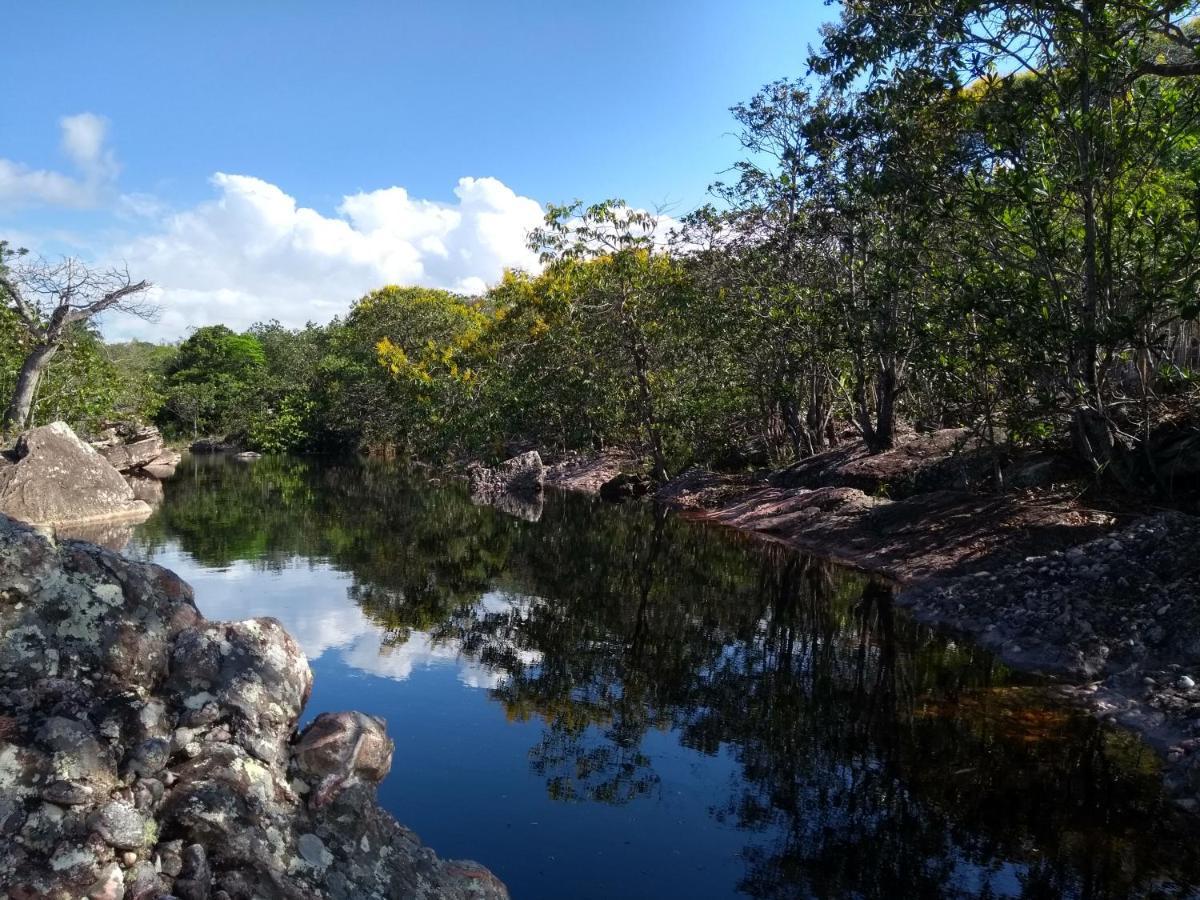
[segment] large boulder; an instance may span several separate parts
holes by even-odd
[[[301,733],[296,729],[312,684],[312,673],[300,647],[273,618],[231,623],[207,622],[195,608],[190,588],[170,572],[79,541],[58,542],[0,515],[0,892],[14,898],[220,898],[283,898],[436,897],[451,900],[504,900],[508,893],[495,876],[477,863],[440,860],[379,806],[374,792],[391,765],[392,744],[382,720],[358,713],[324,713]]]
[[[19,438],[14,451],[0,462],[0,513],[29,523],[52,525],[76,524],[103,521],[144,519],[152,512],[146,503],[136,498],[132,489],[122,476],[99,452],[76,436],[66,423],[57,422],[27,431]]]
[[[473,498],[487,502],[491,502],[505,495],[530,499],[540,496],[543,490],[546,469],[537,451],[529,451],[506,461],[493,468],[476,465],[468,471],[470,493]]]

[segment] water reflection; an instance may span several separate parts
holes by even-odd
[[[706,779],[705,820],[678,820],[683,834],[720,825],[740,834],[740,875],[703,896],[808,897],[1066,897],[1189,896],[1198,870],[1191,832],[1160,799],[1154,758],[1137,743],[1054,706],[983,653],[939,637],[895,615],[883,587],[818,561],[680,521],[648,506],[605,507],[580,498],[550,497],[536,523],[472,505],[454,485],[431,488],[385,464],[325,467],[293,460],[265,459],[249,468],[196,459],[182,466],[159,513],[139,531],[138,546],[149,555],[176,544],[214,573],[201,602],[211,617],[280,616],[314,660],[334,653],[346,667],[399,681],[429,667],[455,666],[457,681],[500,704],[513,728],[525,728],[527,764],[551,799],[579,808],[662,805],[670,762],[651,748],[673,741],[688,766],[728,756],[736,772]],[[630,883],[624,896],[673,896],[689,860],[664,859],[655,884]],[[547,896],[584,896],[585,887],[559,884]]]

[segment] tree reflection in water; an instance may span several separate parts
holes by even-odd
[[[385,464],[327,466],[270,457],[250,467],[196,460],[170,485],[163,509],[141,531],[145,546],[171,538],[210,566],[250,559],[267,568],[302,559],[328,563],[353,576],[352,599],[399,645],[415,631],[460,651],[499,676],[492,694],[513,721],[541,721],[529,761],[555,800],[622,805],[662,790],[645,737],[656,731],[701,754],[731,753],[740,777],[715,786],[710,815],[747,833],[741,891],[754,897],[1069,897],[1188,896],[1199,868],[1190,830],[1160,798],[1155,757],[1135,741],[1054,705],[983,652],[920,628],[894,612],[886,587],[812,558],[679,520],[650,505],[611,508],[583,498],[551,496],[536,524],[472,505],[456,485],[432,486]]]

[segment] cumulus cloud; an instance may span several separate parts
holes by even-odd
[[[86,112],[60,119],[61,149],[79,172],[74,175],[47,169],[35,169],[18,162],[0,158],[0,209],[42,204],[75,208],[96,206],[108,192],[120,170],[114,152],[107,146],[108,123],[103,117]]]
[[[157,230],[117,248],[116,254],[139,276],[153,280],[161,310],[157,337],[176,338],[197,326],[219,323],[241,330],[256,321],[274,319],[291,326],[326,320],[345,311],[353,299],[384,284],[422,285],[475,294],[498,279],[506,267],[534,269],[539,260],[526,246],[528,232],[542,222],[543,212],[536,200],[520,196],[495,178],[461,178],[454,191],[455,200],[450,203],[414,198],[401,186],[346,195],[332,216],[302,206],[280,187],[253,176],[219,173],[212,178],[217,198],[165,218]],[[107,330],[111,337],[134,325],[113,319]]]

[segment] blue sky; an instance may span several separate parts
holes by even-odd
[[[529,221],[531,204],[622,195],[635,205],[681,213],[704,201],[706,187],[738,154],[728,107],[777,77],[800,74],[821,22],[837,12],[818,0],[746,0],[742,2],[444,2],[440,3],[130,2],[18,4],[5,12],[6,50],[0,57],[0,83],[7,86],[0,124],[0,231],[44,253],[71,251],[97,259],[121,258],[159,283],[165,314],[156,333],[169,338],[205,322],[273,316],[290,323],[326,319],[381,277],[472,291],[498,275],[498,267],[529,263],[506,233]],[[237,235],[237,244],[222,246],[222,233]]]

